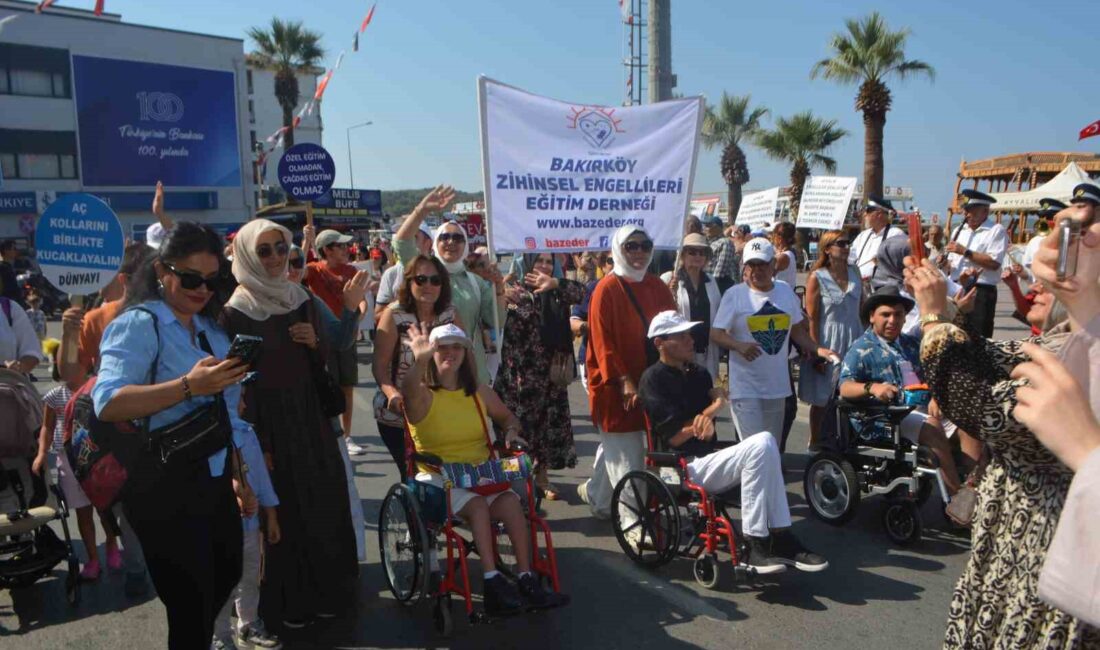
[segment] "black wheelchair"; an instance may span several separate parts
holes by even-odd
[[[894,543],[907,546],[921,539],[923,530],[920,508],[937,486],[945,505],[950,500],[935,457],[927,447],[914,444],[901,436],[901,421],[915,409],[913,405],[884,403],[874,399],[854,401],[841,398],[830,404],[835,413],[835,429],[829,423],[823,432],[821,449],[808,461],[803,479],[804,495],[815,518],[838,527],[851,519],[864,496],[885,495],[887,499],[882,521],[887,534]],[[861,429],[880,423],[890,432],[890,438],[881,443],[870,443],[860,440],[849,419],[857,421]]]

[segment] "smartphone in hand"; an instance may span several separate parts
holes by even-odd
[[[234,339],[227,354],[227,358],[237,358],[243,361],[247,365],[251,366],[255,364],[260,354],[262,341],[261,337],[237,334]]]
[[[925,257],[922,225],[919,213],[910,213],[906,218],[908,232],[911,250],[910,254],[917,265],[921,263]]]

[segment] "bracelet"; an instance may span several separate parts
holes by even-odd
[[[921,315],[920,324],[923,327],[932,324],[948,324],[953,321],[941,314],[935,313]]]
[[[189,400],[193,399],[193,395],[190,386],[189,381],[186,375],[180,377],[186,399]]]

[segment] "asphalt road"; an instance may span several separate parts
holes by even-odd
[[[580,464],[554,476],[567,500],[545,504],[557,551],[563,589],[574,598],[570,607],[472,627],[462,617],[456,602],[456,631],[449,641],[434,634],[429,606],[404,607],[392,600],[381,573],[376,526],[381,500],[398,475],[375,430],[370,404],[375,388],[369,373],[370,347],[360,346],[360,387],[355,396],[354,432],[368,453],[353,459],[365,517],[368,561],[360,566],[360,588],[353,615],[281,634],[288,648],[663,648],[937,648],[941,643],[951,592],[968,558],[970,541],[945,525],[938,496],[924,506],[925,538],[911,549],[893,546],[881,528],[882,497],[865,499],[854,519],[838,529],[811,519],[800,486],[808,433],[807,408],[801,407],[784,459],[789,500],[796,532],[807,545],[829,558],[830,569],[813,575],[793,571],[709,592],[694,582],[690,562],[681,559],[653,573],[633,566],[619,548],[608,523],[590,519],[574,488],[588,475],[598,440],[579,383],[569,389]],[[167,629],[162,606],[153,596],[131,601],[122,594],[122,576],[105,574],[98,583],[84,585],[81,605],[71,609],[64,601],[64,565],[35,585],[15,593],[0,590],[0,649],[164,647]],[[1002,291],[997,338],[1026,336],[1026,328],[1010,320],[1006,291]],[[730,436],[729,421],[720,423],[719,436]],[[78,538],[73,540],[81,557],[84,551]]]

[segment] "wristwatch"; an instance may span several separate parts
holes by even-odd
[[[966,249],[963,254],[963,257],[967,259],[971,259],[973,257],[974,251],[970,250],[971,249]]]
[[[920,321],[920,325],[923,326],[936,323],[951,323],[952,321],[943,315],[936,313],[929,313],[921,316]]]
[[[870,397],[872,394],[871,388],[873,387],[874,382],[868,381],[863,385],[864,391],[864,397]]]

